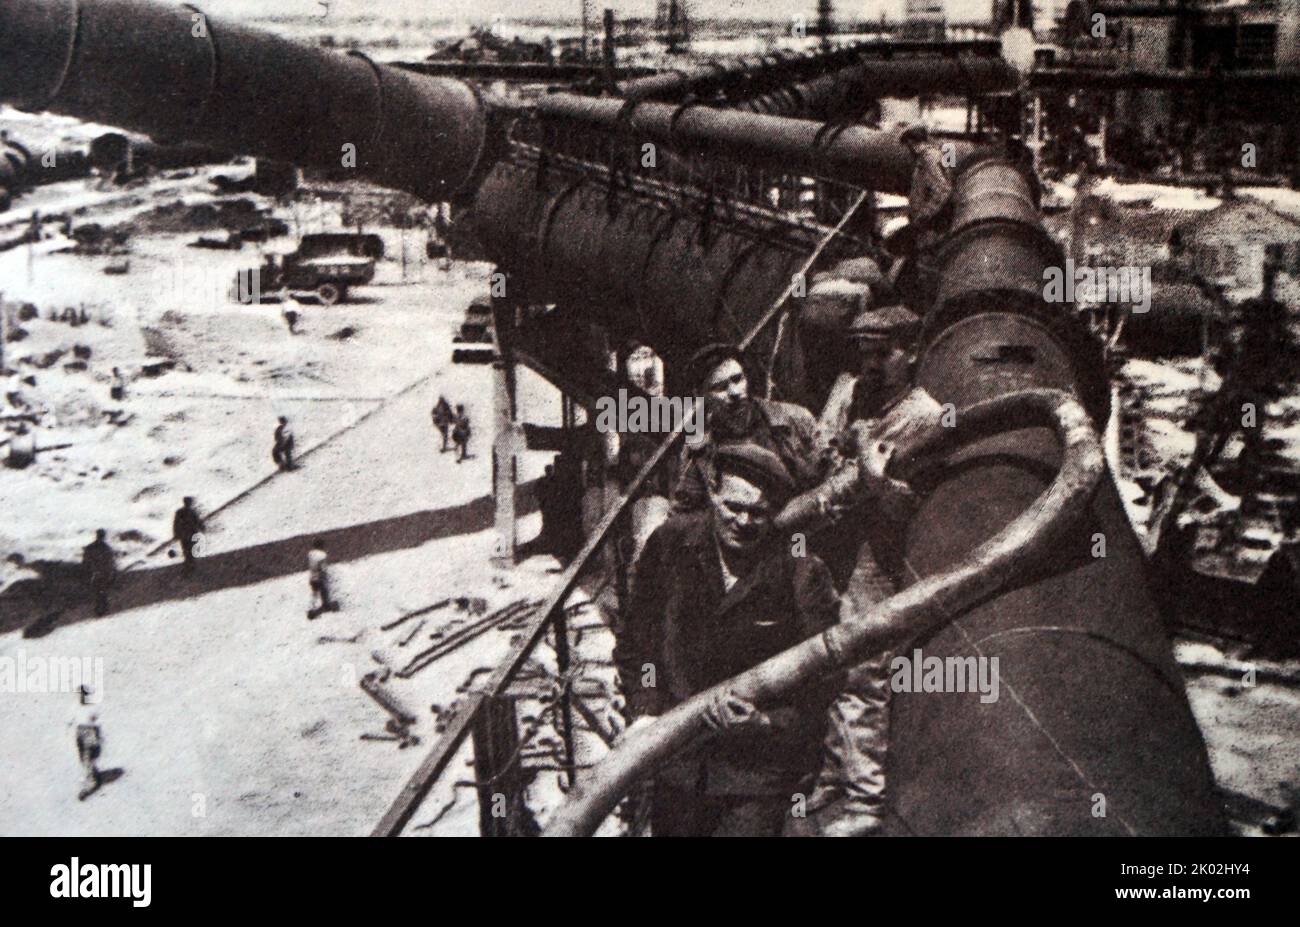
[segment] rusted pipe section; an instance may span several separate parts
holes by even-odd
[[[620,82],[615,85],[614,94],[625,99],[670,101],[683,99],[689,95],[702,98],[722,93],[732,105],[796,82],[811,81],[824,74],[844,72],[858,66],[874,64],[906,64],[917,58],[929,64],[951,62],[960,56],[963,61],[995,59],[1000,47],[995,39],[960,42],[907,41],[891,40],[886,42],[868,42],[842,48],[799,54],[754,55],[670,69],[656,74]]]
[[[133,0],[6,0],[0,7],[0,100],[28,110],[47,110],[145,133],[161,141],[185,140],[310,167],[352,167],[376,183],[414,193],[429,201],[448,199],[470,181],[489,144],[488,111],[475,89],[468,83],[413,74],[375,63],[360,54],[345,55],[303,45],[254,29],[209,17],[191,6],[165,6]]]
[[[605,326],[618,337],[639,337],[669,362],[683,361],[708,340],[737,340],[785,289],[814,243],[811,235],[763,236],[719,214],[709,219],[622,190],[612,198],[607,183],[550,172],[539,188],[537,167],[503,160],[488,173],[475,202],[473,225],[490,258],[538,303],[552,302]]]
[[[1225,829],[1203,740],[1192,715],[1140,548],[1109,475],[1100,484],[1084,521],[1056,544],[1051,565],[1031,581],[979,603],[923,641],[925,658],[1000,661],[1004,695],[994,701],[910,692],[895,693],[888,770],[892,831],[919,834],[1216,835]],[[1059,389],[1072,394],[1098,427],[1108,418],[1109,390],[1101,345],[1089,335],[1074,304],[1048,302],[1044,290],[1045,270],[1063,267],[1064,255],[1039,220],[1032,176],[1019,163],[991,158],[968,163],[954,183],[952,230],[935,258],[936,291],[926,318],[914,384],[955,410],[1026,389]],[[1033,505],[1059,464],[1060,450],[1051,432],[1028,422],[1007,421],[1005,430],[963,447],[925,487],[900,546],[908,580],[942,573]]]
[[[761,95],[728,104],[736,109],[761,113],[827,121],[853,118],[861,115],[872,102],[885,98],[907,99],[937,94],[959,94],[968,98],[1013,89],[1020,79],[1015,69],[1001,58],[953,57],[866,61],[783,86]]]
[[[959,443],[1003,430],[1011,423],[1051,426],[1063,447],[1060,471],[1036,504],[956,564],[917,583],[864,613],[844,615],[838,625],[679,705],[647,727],[632,733],[594,768],[552,818],[545,832],[546,836],[586,836],[594,832],[635,782],[687,747],[700,744],[712,735],[704,720],[704,711],[719,694],[729,691],[761,708],[775,706],[818,678],[852,667],[875,653],[903,650],[973,605],[1022,583],[1053,556],[1061,539],[1085,517],[1091,497],[1106,466],[1101,446],[1087,413],[1068,393],[1057,390],[1032,390],[991,399],[958,412],[956,428],[932,431],[929,447],[918,448],[918,455],[938,450],[947,442]],[[850,502],[854,490],[844,480],[838,480],[831,494]]]

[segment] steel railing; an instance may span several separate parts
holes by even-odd
[[[657,469],[663,464],[684,433],[679,429],[666,437],[640,468],[614,505],[610,507],[522,631],[522,637],[484,683],[469,694],[435,746],[406,783],[370,835],[393,836],[400,835],[472,732],[478,746],[496,742],[488,729],[495,714],[500,725],[499,705],[540,643],[551,632],[561,684],[557,692],[556,721],[564,748],[563,767],[571,785],[577,774],[573,741],[573,712],[575,703],[589,726],[594,720],[564,680],[572,665],[568,634],[566,603],[582,577],[596,561],[601,548],[617,537],[617,530]],[[851,220],[868,195],[860,194],[835,227],[826,232],[790,283],[738,345],[744,351],[774,321],[780,328],[787,314],[789,300],[799,288],[799,278],[807,278],[827,248]],[[502,781],[509,768],[488,769],[489,763],[476,763],[476,779]],[[509,751],[504,766],[511,767],[520,762],[523,744]]]

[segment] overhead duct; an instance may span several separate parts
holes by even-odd
[[[467,83],[413,74],[375,63],[360,54],[340,55],[204,15],[193,8],[122,0],[7,0],[0,8],[0,99],[29,110],[47,110],[145,133],[163,141],[179,139],[311,167],[340,168],[353,156],[358,172],[381,184],[414,193],[428,200],[446,200],[469,181],[487,146],[488,114],[476,91]]]

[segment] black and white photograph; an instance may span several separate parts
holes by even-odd
[[[1173,890],[1225,913],[1250,894],[1246,854],[1300,830],[1300,0],[205,0],[0,0],[0,835],[12,837],[1166,837],[1190,851],[1128,854],[1088,883],[1099,894]],[[114,879],[75,840],[38,895],[148,899],[148,873]]]

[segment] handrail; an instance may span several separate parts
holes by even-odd
[[[611,529],[682,432],[676,432],[663,441],[636,475],[615,506],[608,510],[564,572],[542,607],[524,630],[524,639],[513,648],[481,689],[475,691],[429,754],[404,787],[370,836],[396,836],[409,821],[465,739],[483,701],[500,693],[522,666],[570,595],[593,554],[607,541]]]

